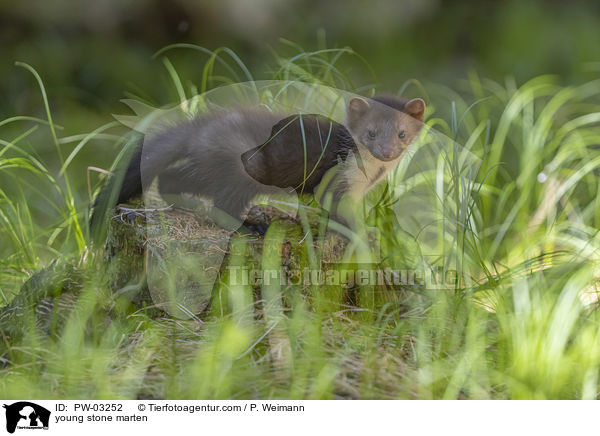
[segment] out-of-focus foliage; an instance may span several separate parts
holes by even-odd
[[[339,0],[328,1],[228,0],[218,1],[166,0],[127,1],[115,0],[81,1],[59,0],[50,2],[39,0],[23,0],[18,2],[0,2],[0,43],[3,49],[0,64],[0,115],[14,111],[26,112],[37,104],[24,78],[13,70],[13,61],[20,60],[33,64],[46,81],[62,89],[54,95],[78,101],[88,110],[101,114],[114,107],[126,87],[151,89],[157,76],[149,73],[151,54],[165,45],[177,42],[189,42],[212,49],[227,45],[247,62],[251,70],[270,78],[270,69],[274,67],[271,48],[284,55],[320,48],[349,46],[364,56],[377,74],[377,80],[392,88],[407,77],[436,80],[462,77],[473,67],[483,76],[499,80],[510,74],[520,82],[540,74],[559,74],[567,81],[588,80],[598,69],[597,20],[600,13],[600,3],[593,1],[476,1],[444,2],[437,0],[380,0],[369,3]],[[201,64],[197,59],[186,61],[177,69],[190,79],[197,78]],[[167,97],[156,88],[154,98],[164,102]],[[282,39],[291,41],[300,47],[286,45]]]

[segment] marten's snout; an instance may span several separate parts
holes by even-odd
[[[397,158],[402,154],[403,148],[394,143],[391,144],[387,143],[378,144],[370,150],[373,155],[380,160],[385,161],[389,161],[393,160]]]
[[[397,153],[394,152],[391,148],[392,147],[381,147],[379,151],[379,154],[381,159],[386,161],[391,160],[395,158]]]

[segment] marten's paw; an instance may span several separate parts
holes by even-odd
[[[245,220],[242,225],[238,230],[239,233],[251,235],[265,236],[269,226],[269,224],[264,222],[257,222]]]

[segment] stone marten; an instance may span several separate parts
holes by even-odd
[[[157,176],[160,195],[191,193],[212,199],[215,207],[241,222],[245,211],[252,199],[258,195],[281,192],[281,188],[292,188],[299,193],[312,193],[327,171],[338,164],[339,169],[334,198],[340,198],[346,193],[357,199],[363,196],[392,169],[421,130],[425,107],[424,101],[419,98],[407,100],[389,96],[370,98],[352,98],[347,105],[347,118],[345,126],[320,115],[294,115],[284,118],[267,110],[235,110],[198,117],[184,123],[162,129],[159,133],[146,138],[143,145],[136,149],[124,172],[103,188],[96,200],[92,218],[92,227],[99,222],[98,216],[114,206],[108,199],[121,203],[140,195]]]

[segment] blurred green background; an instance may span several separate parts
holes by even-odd
[[[371,65],[376,74],[375,81],[384,89],[392,91],[408,78],[446,82],[465,78],[469,69],[476,69],[480,75],[501,81],[510,74],[520,83],[539,74],[559,74],[567,84],[595,78],[600,67],[598,48],[600,3],[596,1],[493,1],[383,0],[368,2],[337,0],[332,1],[226,0],[221,1],[157,0],[136,1],[124,0],[70,1],[20,0],[0,2],[0,45],[2,53],[0,64],[0,119],[15,113],[32,113],[40,110],[37,91],[31,87],[30,77],[14,67],[14,61],[24,61],[35,67],[46,83],[56,110],[63,111],[76,102],[80,104],[82,123],[94,124],[94,115],[103,118],[116,109],[125,90],[141,88],[163,103],[174,97],[159,94],[169,87],[156,87],[158,76],[168,80],[161,62],[151,60],[151,55],[164,46],[177,42],[189,42],[211,49],[227,45],[239,55],[257,78],[271,78],[274,50],[279,54],[295,51],[281,39],[292,41],[308,51],[324,47],[351,47]],[[191,81],[198,81],[204,60],[188,54],[177,63],[178,72]]]

